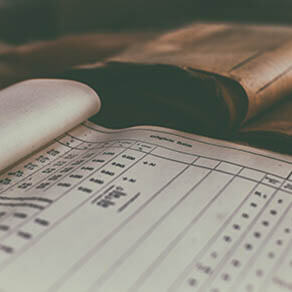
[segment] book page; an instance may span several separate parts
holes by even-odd
[[[91,116],[99,110],[100,104],[99,98],[94,91],[87,86],[78,82],[66,80],[42,79],[34,79],[36,80],[25,81],[9,87],[0,92],[0,170],[1,170],[48,143],[53,139],[74,127]]]
[[[292,113],[292,102],[290,98],[288,98],[279,103],[275,106],[261,115],[252,120],[242,127],[236,137],[242,141],[248,141],[251,145],[255,145],[261,147],[272,149],[279,152],[279,151],[291,154],[292,152],[292,119],[291,121]]]
[[[234,23],[196,23],[164,34],[147,44],[134,46],[119,55],[112,58],[113,61],[152,64],[166,64],[201,70],[225,76],[237,81],[244,89],[248,97],[248,111],[244,120],[250,119],[286,96],[292,89],[292,44],[291,40],[292,34],[292,28],[288,26],[257,25]]]
[[[0,292],[34,292],[147,291],[287,291],[291,285],[292,231],[291,227],[292,213],[292,157],[166,129],[151,127],[138,127],[119,130],[109,130],[86,122],[55,140],[55,142],[3,174],[0,181]]]

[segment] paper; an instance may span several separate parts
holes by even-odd
[[[33,292],[136,291],[288,291],[291,286],[292,231],[291,227],[292,213],[292,161],[291,157],[161,128],[139,127],[120,130],[108,130],[87,122],[57,139],[54,143],[2,175],[0,181],[0,292],[28,291]]]
[[[228,77],[239,82],[247,93],[249,105],[245,120],[250,119],[285,97],[291,92],[292,67],[291,62],[292,56],[291,27],[287,26],[256,25],[232,23],[196,23],[164,34],[152,41],[142,45],[133,46],[122,53],[112,58],[113,61],[153,64],[166,64],[206,71]]]
[[[4,89],[0,93],[0,172],[1,170],[48,143],[55,138],[79,124],[98,111],[100,107],[100,101],[96,93],[89,87],[76,81],[47,79],[36,79],[22,82]]]

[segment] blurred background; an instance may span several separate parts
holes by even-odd
[[[161,30],[176,27],[195,20],[234,21],[261,23],[276,23],[287,24],[292,23],[292,0],[247,0],[243,1],[233,0],[113,0],[0,0],[0,41],[18,44],[38,39],[52,39],[60,35],[88,32],[112,31],[116,32],[134,30]]]

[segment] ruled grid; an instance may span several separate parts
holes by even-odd
[[[0,178],[0,292],[20,291],[24,287],[30,291],[217,291],[268,291],[289,284],[289,277],[285,278],[292,270],[289,260],[281,265],[285,258],[291,256],[291,214],[292,198],[291,163],[283,157],[270,157],[268,152],[260,155],[261,159],[273,159],[284,165],[286,175],[281,175],[272,168],[266,171],[227,160],[213,158],[215,154],[205,155],[204,144],[231,151],[232,144],[221,145],[207,141],[199,141],[181,136],[192,144],[193,149],[175,146],[163,141],[156,143],[154,139],[149,139],[150,134],[163,134],[174,140],[177,134],[155,129],[132,129],[108,134],[103,129],[87,123],[59,138],[46,148],[4,173]],[[145,139],[134,139],[131,132],[140,133]],[[247,155],[248,149],[243,147],[238,155]],[[286,272],[279,274],[280,268]],[[17,277],[18,281],[12,281],[13,277]]]

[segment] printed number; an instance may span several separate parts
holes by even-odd
[[[44,183],[42,183],[35,188],[39,189],[43,189],[50,185],[50,183],[46,182]]]
[[[90,193],[93,191],[91,189],[84,187],[80,186],[79,188],[78,186],[78,190],[86,193]]]
[[[3,179],[1,179],[0,181],[0,185],[1,184],[7,185],[11,183],[11,179],[7,178]]]
[[[102,159],[93,159],[92,162],[102,163],[106,161]]]
[[[74,168],[72,167],[67,167],[63,169],[59,172],[62,173],[66,173],[72,170]]]
[[[44,163],[49,160],[49,158],[42,155],[35,160],[39,161],[40,163]]]
[[[8,175],[13,176],[19,177],[23,176],[23,171],[19,170],[15,172],[9,172]]]
[[[54,175],[47,180],[51,181],[54,181],[60,178],[61,177],[63,176],[59,174],[60,175]]]
[[[91,177],[90,182],[93,182],[98,184],[102,184],[105,182],[103,180],[99,179],[92,178]]]
[[[25,189],[32,185],[31,183],[22,183],[22,184],[18,186],[18,188],[23,189]]]
[[[27,164],[23,167],[29,170],[33,170],[37,167],[39,166],[33,163],[29,163]]]
[[[54,168],[48,168],[42,171],[42,173],[44,173],[48,174],[54,171],[56,169]]]
[[[104,152],[103,155],[110,155],[111,156],[115,154],[114,152]]]
[[[55,156],[59,154],[60,152],[54,149],[52,149],[48,151],[47,154],[54,157]]]
[[[120,168],[124,168],[125,166],[125,165],[120,163],[114,162],[113,161],[112,165]]]
[[[112,176],[116,173],[110,171],[104,170],[103,170],[100,172],[106,175]]]
[[[65,161],[60,161],[56,162],[53,166],[61,166],[65,164],[67,162]]]
[[[132,156],[128,155],[124,155],[126,154],[122,155],[122,159],[123,158],[130,160],[135,160],[136,158]]]
[[[76,154],[68,154],[68,155],[63,158],[66,159],[72,159],[76,157],[78,155]]]

